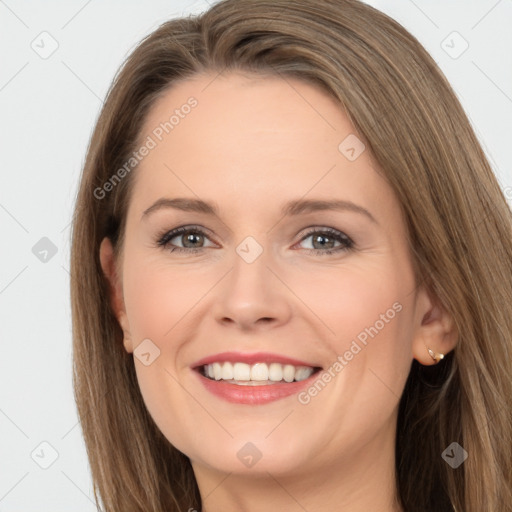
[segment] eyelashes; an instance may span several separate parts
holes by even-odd
[[[313,235],[319,234],[316,238],[313,236],[313,240],[317,241],[325,238],[340,242],[341,246],[325,249],[321,249],[320,251],[312,249],[305,249],[309,253],[330,254],[349,250],[354,248],[354,243],[351,238],[342,232],[332,228],[320,228],[322,229],[315,228],[305,234],[300,241],[301,242],[307,239]]]
[[[312,237],[312,244],[320,243],[320,246],[329,244],[330,242],[339,243],[338,247],[332,247],[316,249],[303,249],[307,254],[316,255],[328,255],[353,250],[355,245],[352,239],[342,232],[333,228],[325,227],[315,227],[304,234],[298,244]],[[174,238],[183,239],[187,239],[187,243],[200,243],[204,240],[210,240],[207,232],[198,226],[183,226],[158,234],[156,242],[156,246],[171,252],[184,253],[200,253],[209,247],[181,247],[171,243]],[[327,243],[323,242],[327,239]]]
[[[200,252],[205,249],[205,247],[193,248],[187,248],[175,246],[176,245],[169,243],[172,239],[180,235],[183,237],[184,234],[199,234],[200,237],[208,238],[207,233],[200,228],[193,226],[184,227],[180,227],[164,233],[163,235],[158,235],[157,246],[164,248],[169,248],[171,252],[188,252],[195,253]]]

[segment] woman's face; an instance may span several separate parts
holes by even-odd
[[[125,349],[133,353],[140,390],[150,414],[168,440],[191,459],[195,469],[290,475],[334,465],[394,444],[397,407],[414,356],[425,364],[432,363],[422,339],[422,319],[431,306],[428,296],[416,286],[399,203],[338,104],[318,88],[295,79],[251,77],[233,73],[225,76],[201,75],[173,86],[152,108],[140,136],[139,167],[133,171],[135,181],[127,216],[125,243],[117,286],[117,315],[125,333]],[[102,263],[107,273],[111,254],[107,238],[101,248]],[[186,232],[166,234],[184,226]]]

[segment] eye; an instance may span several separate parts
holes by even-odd
[[[206,232],[200,228],[193,226],[183,226],[164,233],[158,237],[157,244],[159,247],[170,248],[170,252],[193,252],[193,253],[202,251],[205,247],[201,246],[204,241],[209,239]],[[183,241],[182,246],[178,246],[171,242],[175,239]]]
[[[209,239],[207,232],[196,226],[183,226],[170,231],[166,231],[157,237],[157,247],[170,248],[170,252],[189,253],[198,253],[210,246],[204,246],[205,241]],[[306,248],[306,253],[317,255],[326,255],[351,250],[354,246],[352,239],[340,231],[330,228],[315,228],[306,233],[301,240],[302,242],[312,237],[312,249]],[[181,246],[173,243],[174,239],[181,242]]]
[[[312,238],[312,245],[313,249],[306,249],[307,254],[312,254],[323,255],[336,253],[350,250],[354,248],[354,243],[350,237],[339,231],[332,228],[323,228],[321,229],[317,228],[310,231],[301,239],[301,243],[309,238]],[[336,242],[340,242],[338,246],[334,246]]]

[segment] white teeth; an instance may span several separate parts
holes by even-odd
[[[222,376],[222,365],[219,363],[215,363],[213,364],[213,368],[214,376],[215,380],[221,380]]]
[[[234,378],[234,374],[233,365],[229,362],[225,362],[222,366],[222,380],[230,380]]]
[[[251,369],[250,365],[244,363],[240,363],[238,362],[234,364],[233,369],[233,379],[236,380],[248,381],[251,380],[250,377]]]
[[[228,362],[219,363],[219,361],[212,364],[204,365],[204,375],[212,379],[228,381],[232,383],[238,383],[251,381],[264,383],[265,382],[270,384],[284,380],[286,382],[301,381],[310,377],[315,369],[311,367],[290,365],[290,364],[283,365],[279,363],[258,363],[251,365],[239,362],[234,363]]]
[[[301,381],[307,379],[312,373],[312,369],[307,367],[298,367],[295,371],[295,380],[297,381]]]
[[[251,374],[251,379],[249,380],[258,381],[268,381],[269,371],[267,364],[263,363],[258,363],[253,365],[252,364],[250,376]]]
[[[295,376],[295,367],[292,365],[285,365],[283,369],[283,379],[287,382],[291,382],[294,380]]]
[[[281,364],[277,363],[271,363],[269,367],[269,379],[276,382],[281,381],[283,378],[283,367]]]

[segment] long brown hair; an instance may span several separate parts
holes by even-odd
[[[189,459],[170,444],[151,419],[140,394],[132,356],[123,349],[121,329],[110,307],[109,288],[99,262],[99,246],[104,236],[112,238],[117,256],[122,247],[124,228],[134,170],[103,194],[96,193],[129,158],[136,147],[143,120],[156,99],[178,81],[205,71],[239,70],[304,79],[319,86],[334,97],[364,139],[401,203],[407,223],[408,235],[419,282],[425,284],[454,317],[459,333],[458,345],[438,366],[426,367],[414,360],[399,407],[396,444],[397,495],[406,512],[455,511],[459,512],[512,511],[512,213],[459,101],[436,64],[419,42],[398,23],[370,6],[354,0],[224,0],[198,16],[169,20],[144,39],[128,58],[112,83],[90,142],[78,192],[72,232],[71,270],[74,382],[75,396],[92,472],[95,497],[107,511],[175,511],[201,508],[200,496]],[[455,441],[467,451],[468,459],[456,469],[447,464],[440,454]]]

